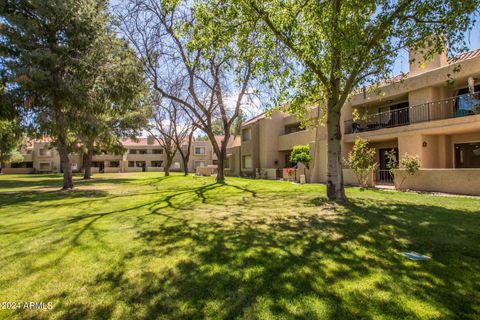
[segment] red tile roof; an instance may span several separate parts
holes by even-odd
[[[138,138],[135,142],[135,140],[128,138],[124,138],[126,139],[121,139],[120,142],[123,146],[135,147],[136,146],[140,147],[141,146],[159,146],[158,140],[154,139],[152,144],[148,144],[148,138]]]
[[[479,48],[459,55],[459,56],[449,59],[449,64],[461,62],[470,59],[475,58],[480,56],[480,48]]]

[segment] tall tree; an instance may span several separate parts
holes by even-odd
[[[105,33],[108,19],[107,8],[108,4],[106,0],[50,0],[40,1],[18,0],[1,0],[0,5],[0,49],[1,63],[6,69],[6,87],[9,95],[23,97],[18,106],[30,114],[30,126],[39,134],[48,135],[53,139],[52,143],[58,150],[61,161],[61,168],[64,174],[63,189],[73,189],[73,184],[69,153],[73,151],[76,145],[76,136],[73,129],[81,118],[78,116],[84,107],[84,102],[87,98],[88,88],[85,84],[84,77],[85,71],[92,67],[86,63],[86,58],[95,48],[96,39]]]
[[[472,28],[479,6],[479,0],[397,0],[352,1],[348,0],[306,1],[286,0],[229,0],[231,6],[225,12],[236,17],[242,17],[247,21],[257,21],[256,29],[265,36],[258,52],[265,61],[273,56],[278,57],[276,64],[264,64],[263,77],[280,88],[279,101],[288,103],[287,111],[303,117],[311,111],[310,107],[321,104],[324,110],[328,135],[328,164],[327,195],[330,200],[345,200],[342,174],[340,116],[342,108],[353,91],[358,88],[388,78],[391,73],[393,62],[403,48],[422,50],[426,60],[448,48],[451,53],[464,49],[465,45],[463,38],[464,31]]]
[[[156,140],[163,149],[167,161],[164,164],[164,170],[165,176],[169,176],[172,163],[178,148],[178,145],[175,140],[176,130],[176,124],[173,122],[176,121],[176,108],[173,102],[169,101],[166,103],[161,101],[157,94],[154,100],[157,101],[153,116],[151,120],[151,125],[146,129]]]
[[[150,109],[144,98],[146,91],[142,65],[126,42],[117,38],[113,32],[106,29],[106,33],[97,39],[95,48],[88,57],[88,65],[92,67],[85,72],[85,81],[88,85],[87,98],[79,118],[78,125],[75,130],[79,139],[83,144],[83,149],[85,153],[84,174],[84,179],[90,179],[92,158],[96,148],[104,151],[121,152],[122,148],[119,139],[127,137],[134,138],[141,134],[142,128],[146,127],[148,119],[151,113]]]
[[[251,49],[246,43],[255,43],[255,37],[249,32],[253,29],[241,24],[232,28],[232,22],[223,18],[222,8],[207,8],[204,3],[181,0],[177,1],[137,0],[130,0],[117,10],[121,29],[135,47],[137,53],[144,63],[147,75],[153,86],[163,97],[180,105],[194,118],[198,126],[208,137],[218,158],[218,167],[217,182],[224,182],[224,162],[232,125],[237,117],[248,92],[248,88],[252,78],[256,56],[247,52]],[[220,121],[225,138],[219,142],[215,137],[215,121]]]
[[[20,126],[16,120],[0,120],[0,168],[3,167],[3,164],[12,160],[18,154],[18,150],[21,145],[22,141],[22,132]]]
[[[188,175],[189,171],[188,165],[190,157],[192,144],[197,125],[194,119],[187,114],[183,108],[176,103],[172,102],[172,108],[169,108],[169,119],[173,127],[173,134],[172,138],[182,159],[184,174],[186,176]]]

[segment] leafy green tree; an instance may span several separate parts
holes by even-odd
[[[251,23],[245,24],[224,13],[224,4],[212,5],[206,1],[129,0],[119,5],[117,10],[121,29],[131,42],[144,63],[146,74],[153,87],[162,97],[178,104],[194,119],[198,128],[208,136],[218,160],[217,183],[225,180],[224,165],[227,153],[227,146],[231,133],[231,129],[249,93],[249,86],[253,78],[257,57],[253,52],[251,44],[256,42]],[[221,140],[214,138],[221,131],[224,136]],[[216,121],[221,123],[221,130],[215,126]]]
[[[217,1],[224,14],[248,21],[255,21],[255,27],[259,34],[256,54],[263,62],[262,78],[278,92],[279,104],[287,103],[285,109],[296,116],[305,117],[316,106],[321,105],[326,118],[328,149],[327,195],[329,199],[342,201],[345,197],[342,174],[340,117],[343,106],[354,90],[388,78],[391,73],[393,63],[403,49],[408,48],[423,52],[424,58],[428,59],[447,48],[452,53],[465,50],[464,32],[472,28],[478,14],[479,0],[401,0],[397,1],[385,0],[363,1],[338,0],[320,1],[271,0],[230,0],[227,10],[221,4],[226,1]]]
[[[242,125],[245,121],[245,115],[243,111],[241,110],[240,109],[238,117],[235,120],[232,126],[231,130],[231,134],[235,136],[237,136],[241,135],[241,129]]]
[[[18,97],[16,107],[29,115],[31,129],[40,135],[48,135],[53,139],[52,143],[58,150],[61,161],[61,168],[64,174],[63,189],[73,189],[72,171],[68,155],[77,147],[77,137],[74,130],[82,119],[81,115],[88,97],[90,83],[85,78],[92,66],[88,65],[88,56],[95,51],[96,40],[106,32],[108,17],[107,10],[108,4],[106,0],[50,0],[40,1],[18,0],[1,0],[0,5],[0,51],[1,63],[5,68],[5,86],[9,97]]]
[[[195,136],[194,141],[208,141],[209,139],[207,135],[200,135],[196,137]]]
[[[4,119],[11,120],[17,118],[18,114],[16,113],[14,100],[15,96],[9,95],[7,93],[6,83],[7,79],[5,67],[2,63],[2,58],[0,54],[0,120]]]
[[[24,157],[19,156],[18,150],[21,145],[22,139],[22,132],[17,122],[13,120],[0,120],[0,164],[7,162],[17,162]],[[0,166],[3,167],[3,165]]]
[[[165,103],[160,99],[155,99],[157,103],[156,104],[151,123],[147,130],[155,138],[159,145],[163,148],[166,159],[164,166],[164,172],[165,176],[169,176],[172,163],[178,148],[178,144],[175,139],[177,106],[173,102],[169,101]]]
[[[142,128],[146,128],[152,109],[145,99],[146,85],[143,75],[143,66],[125,41],[118,38],[113,32],[105,30],[105,33],[96,40],[95,49],[86,57],[91,68],[87,69],[84,75],[85,82],[89,88],[83,109],[80,114],[75,130],[79,139],[83,144],[82,149],[85,154],[84,170],[84,179],[90,179],[92,158],[94,154],[100,150],[107,152],[120,153],[125,152],[118,139],[127,137],[134,138],[140,135]]]
[[[309,164],[312,158],[310,154],[310,145],[306,144],[308,145],[298,145],[294,146],[292,151],[290,155],[290,162],[295,163],[300,163],[304,164],[307,169],[309,169]]]
[[[355,174],[361,187],[363,188],[368,187],[368,179],[372,176],[373,172],[377,169],[378,165],[376,161],[376,149],[368,147],[368,141],[364,139],[360,138],[356,138],[352,151],[347,155],[349,156],[345,159],[345,163]]]

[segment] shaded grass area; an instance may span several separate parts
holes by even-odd
[[[95,181],[79,182],[79,191],[63,192],[47,189],[60,185],[60,176],[0,176],[0,301],[33,301],[54,302],[53,310],[0,310],[0,317],[47,319],[113,318],[124,319],[382,319],[478,319],[480,315],[480,198],[434,196],[395,192],[348,189],[349,203],[340,206],[326,202],[322,185],[295,185],[284,182],[230,178],[223,184],[216,184],[212,178],[174,175],[168,178],[158,173],[97,175]],[[403,251],[416,251],[433,257],[427,262],[410,261],[397,254]]]

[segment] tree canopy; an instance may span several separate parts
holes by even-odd
[[[248,90],[258,61],[251,44],[256,42],[251,26],[240,23],[224,12],[225,5],[214,5],[206,1],[180,1],[130,0],[118,6],[117,14],[121,22],[119,27],[132,43],[138,55],[144,64],[147,76],[152,84],[152,88],[160,94],[163,99],[171,101],[186,111],[195,120],[197,127],[207,135],[218,158],[218,168],[217,181],[224,181],[224,161],[231,130],[250,91]],[[225,137],[220,143],[214,136],[222,131]]]
[[[124,41],[117,39],[110,26],[111,17],[108,11],[108,0],[48,0],[42,1],[14,0],[2,0],[0,4],[0,64],[2,68],[3,87],[5,91],[1,104],[13,104],[17,113],[22,115],[24,124],[37,135],[49,136],[59,153],[64,176],[63,189],[73,188],[73,183],[70,162],[68,155],[75,150],[85,137],[104,137],[104,142],[124,132],[142,112],[136,112],[138,98],[142,91],[143,81],[142,67]]]
[[[276,89],[278,101],[288,112],[301,118],[305,117],[313,108],[321,106],[327,119],[328,149],[327,194],[330,200],[345,200],[342,175],[341,152],[340,111],[355,89],[389,78],[394,61],[402,49],[411,49],[422,53],[424,59],[430,59],[434,54],[448,50],[451,54],[465,49],[464,32],[472,28],[478,14],[479,0],[458,1],[454,0],[401,0],[397,1],[387,0],[362,1],[340,0],[321,1],[269,0],[230,0],[229,11],[249,21],[254,21],[256,29],[263,36],[259,38],[261,50],[256,51],[263,63],[263,79],[271,88]]]

